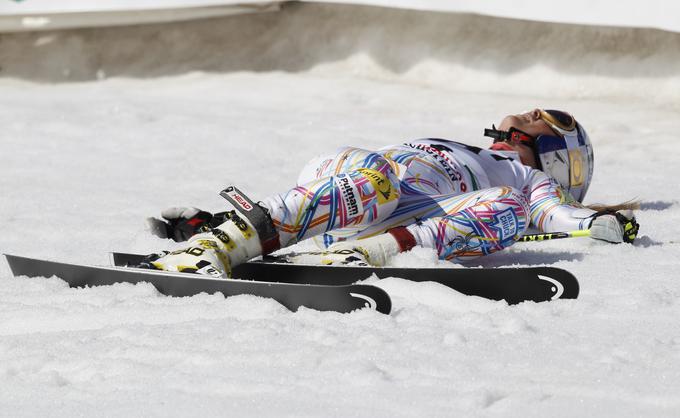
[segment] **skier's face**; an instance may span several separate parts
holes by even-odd
[[[556,135],[546,122],[541,119],[541,115],[539,109],[520,114],[506,116],[501,122],[498,129],[503,131],[507,131],[514,128],[523,132],[535,138],[541,135]],[[518,153],[522,163],[533,168],[538,167],[533,149],[526,145],[510,141],[503,143]]]
[[[555,133],[545,121],[541,117],[540,109],[535,109],[525,113],[506,116],[501,122],[498,129],[506,131],[513,127],[531,136],[536,137],[540,135],[555,135]]]

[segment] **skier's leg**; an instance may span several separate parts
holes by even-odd
[[[356,239],[338,242],[327,247],[329,254],[342,261],[342,256],[352,252],[362,254],[364,259],[374,265],[383,265],[392,256],[418,245],[436,249],[440,258],[449,260],[462,261],[493,253],[514,244],[516,237],[524,233],[529,223],[529,206],[523,194],[517,190],[509,187],[497,187],[460,195],[422,196],[404,203],[397,208],[390,217],[380,224],[372,226],[359,233]]]
[[[436,249],[441,259],[464,261],[496,252],[513,244],[516,238],[525,232],[529,224],[529,205],[523,193],[511,187],[496,187],[455,197],[441,203],[450,209],[445,216],[431,217],[423,220],[406,228],[413,236],[418,245]]]
[[[378,154],[360,149],[346,149],[326,166],[332,168],[334,174],[316,179],[310,182],[264,200],[260,204],[268,213],[268,225],[254,224],[246,217],[233,213],[226,222],[207,232],[195,235],[189,239],[187,248],[148,261],[147,267],[173,271],[194,271],[223,276],[230,274],[231,267],[258,256],[292,244],[300,240],[338,228],[354,227],[360,230],[371,224],[383,222],[398,204],[400,194],[399,181],[388,161]],[[272,225],[278,234],[278,242],[274,245],[265,246],[257,232]]]
[[[285,247],[307,238],[342,228],[353,228],[358,231],[383,221],[392,213],[399,203],[400,191],[399,180],[391,162],[375,152],[354,148],[343,148],[334,158],[322,159],[315,162],[318,167],[308,166],[301,175],[299,180],[310,180],[286,192],[269,197],[261,202],[268,210],[279,233],[281,246]]]
[[[302,169],[299,174],[296,185],[303,185],[324,178],[343,173],[354,171],[360,168],[370,168],[376,164],[376,160],[381,160],[381,164],[387,162],[391,167],[393,172],[398,175],[405,167],[400,165],[391,159],[385,159],[383,156],[372,151],[361,149],[354,147],[340,147],[333,153],[316,157],[309,161]]]

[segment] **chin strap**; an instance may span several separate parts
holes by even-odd
[[[492,129],[484,129],[484,136],[494,138],[494,143],[501,142],[505,142],[509,141],[517,143],[523,143],[526,145],[532,146],[535,138],[532,136],[520,130],[516,129],[512,127],[507,131],[500,130],[495,127],[495,125],[492,125]]]
[[[512,127],[507,131],[500,130],[495,127],[495,125],[492,125],[492,129],[485,129],[483,135],[495,139],[490,149],[498,151],[516,151],[508,144],[509,142],[523,144],[527,146],[533,150],[535,161],[539,170],[543,170],[542,163],[536,145],[536,138],[522,131]]]

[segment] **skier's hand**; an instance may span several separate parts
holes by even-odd
[[[591,237],[595,239],[602,240],[614,243],[622,243],[620,242],[632,243],[636,237],[639,229],[639,224],[637,223],[632,211],[627,210],[618,212],[612,211],[603,211],[599,212],[594,215],[590,225]]]
[[[204,226],[207,226],[214,216],[211,213],[192,207],[172,207],[164,210],[161,215],[165,220],[151,217],[146,220],[153,234],[162,238],[170,238],[178,242],[186,241],[194,235],[202,231]]]

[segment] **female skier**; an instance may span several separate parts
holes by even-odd
[[[167,222],[153,220],[154,232],[161,236],[189,242],[186,248],[152,257],[143,266],[162,270],[200,273],[228,277],[231,267],[311,237],[318,237],[327,250],[294,257],[326,264],[355,262],[381,266],[392,256],[418,245],[435,249],[441,259],[461,261],[493,253],[511,245],[532,225],[544,232],[590,229],[592,238],[616,243],[633,241],[639,228],[630,210],[617,212],[612,208],[596,211],[581,205],[593,176],[593,151],[587,132],[569,113],[553,110],[536,109],[529,112],[505,117],[499,125],[484,132],[495,140],[489,150],[441,139],[421,139],[373,151],[347,147],[330,156],[314,159],[302,170],[296,187],[255,204],[236,189],[227,189],[222,193],[240,211],[212,215],[194,208],[172,208],[162,213]]]

